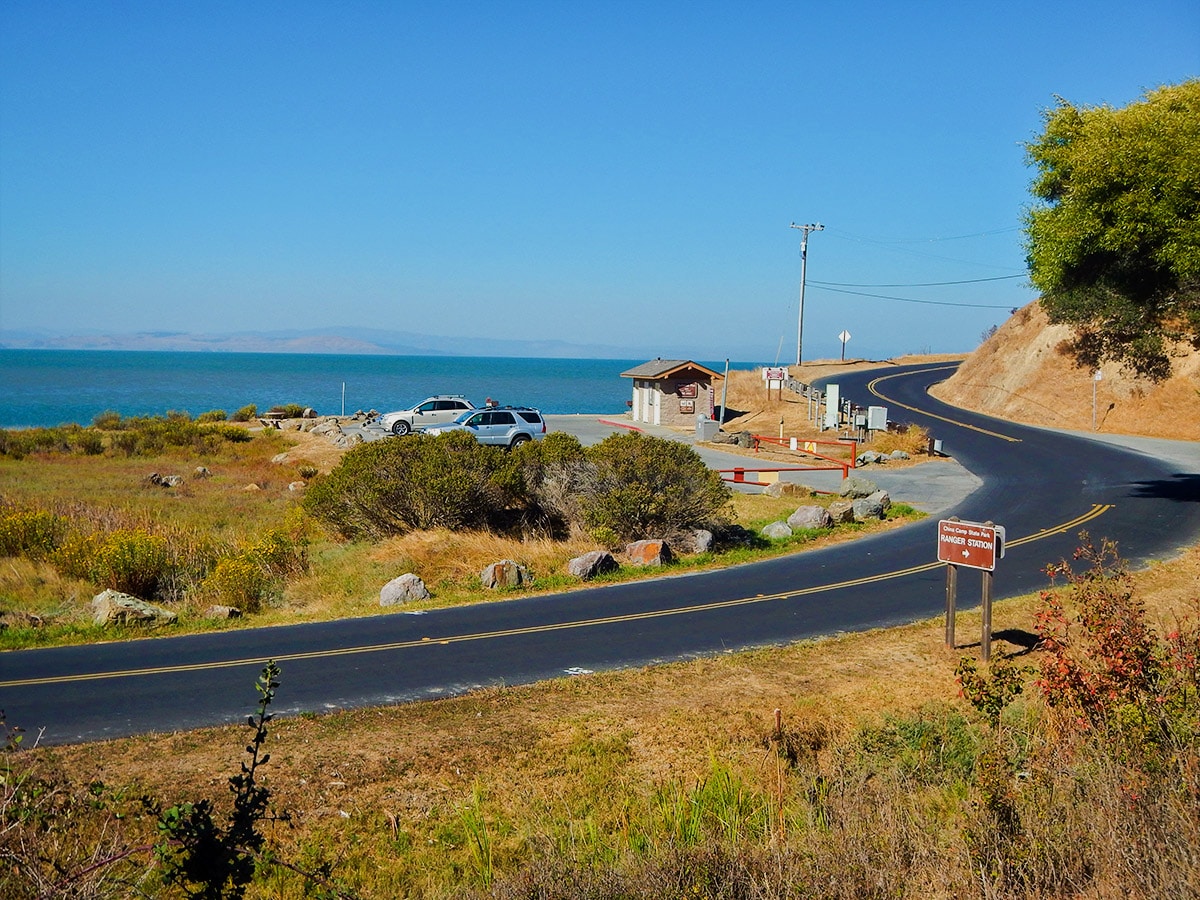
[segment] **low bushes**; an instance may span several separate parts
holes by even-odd
[[[467,432],[449,432],[440,436],[378,441],[361,445],[348,452],[330,474],[311,483],[303,503],[306,509],[345,537],[375,539],[418,529],[444,528],[455,530],[506,526],[510,509],[521,504],[522,493],[517,465],[513,456],[493,447],[480,445]]]
[[[269,413],[288,418],[298,418],[302,417],[306,408],[302,405],[294,403],[275,405],[270,408]]]
[[[37,453],[77,453],[85,455],[97,455],[103,452],[103,440],[101,435],[92,429],[86,429],[76,425],[65,425],[55,428],[13,429],[0,429],[0,455],[18,459]]]
[[[611,534],[621,542],[648,537],[669,537],[713,522],[727,505],[731,492],[718,473],[708,468],[694,451],[683,443],[643,436],[635,431],[612,436],[585,451],[586,460],[593,466],[580,503],[584,523],[593,534]]]
[[[245,443],[253,438],[245,429],[224,422],[224,411],[216,410],[204,414],[194,423],[186,413],[170,412],[164,417],[142,417],[122,418],[118,413],[108,412],[98,415],[89,429],[75,424],[54,428],[0,429],[0,455],[16,459],[39,453],[99,455],[108,450],[111,454],[132,457],[154,456],[172,449],[181,449],[201,455],[212,455],[229,443]]]
[[[165,538],[140,529],[130,528],[110,532],[78,533],[70,534],[52,557],[55,567],[65,574],[85,580],[102,588],[111,589],[143,598],[152,598],[158,595],[160,586],[169,580],[172,561],[168,544]]]
[[[100,588],[110,588],[148,600],[176,603],[194,595],[254,612],[279,593],[285,580],[308,571],[308,536],[304,518],[298,509],[289,514],[282,525],[263,532],[235,547],[221,546],[202,534],[165,527],[112,510],[96,510],[76,504],[65,510],[52,510],[4,505],[0,499],[0,555],[47,562],[62,575],[86,581]]]
[[[67,519],[49,511],[37,509],[7,509],[0,512],[0,556],[23,556],[35,560],[45,560],[59,547],[68,530],[69,524]]]
[[[726,484],[685,444],[631,433],[616,435],[585,449],[576,438],[558,432],[511,452],[480,445],[464,431],[444,434],[375,442],[352,449],[332,473],[310,485],[304,507],[344,537],[377,539],[411,530],[432,528],[540,531],[558,534],[583,531],[609,543],[653,536],[664,538],[720,520],[731,494]]]

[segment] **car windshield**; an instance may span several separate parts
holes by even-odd
[[[459,415],[454,421],[455,424],[464,424],[478,411],[471,409],[473,410],[468,410]]]

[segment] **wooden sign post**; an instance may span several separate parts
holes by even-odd
[[[953,649],[955,645],[955,621],[958,565],[982,570],[982,630],[981,643],[982,657],[985,662],[990,660],[991,642],[991,612],[993,573],[997,559],[1004,556],[1005,529],[990,522],[984,523],[965,522],[953,517],[938,522],[938,560],[947,564],[945,640],[947,648]]]

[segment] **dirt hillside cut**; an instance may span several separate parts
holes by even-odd
[[[1093,390],[1095,394],[1095,428],[1097,432],[1200,441],[1200,354],[1185,346],[1176,349],[1171,377],[1159,384],[1130,375],[1115,364],[1105,364],[1099,381],[1094,381],[1092,372],[1078,367],[1062,348],[1072,333],[1067,325],[1051,325],[1039,301],[1020,309],[968,358],[951,378],[932,389],[931,394],[945,402],[998,417],[1047,427],[1093,431]]]

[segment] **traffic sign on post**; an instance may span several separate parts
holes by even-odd
[[[967,522],[952,518],[938,522],[938,560],[947,564],[946,608],[946,645],[951,649],[955,648],[954,627],[957,587],[957,566],[982,569],[982,631],[981,644],[982,656],[985,662],[990,659],[992,581],[996,560],[1004,555],[1005,532],[1003,527],[990,523]]]
[[[1004,529],[1000,526],[952,520],[940,520],[938,527],[938,561],[952,564],[993,571],[997,559],[1003,556]]]

